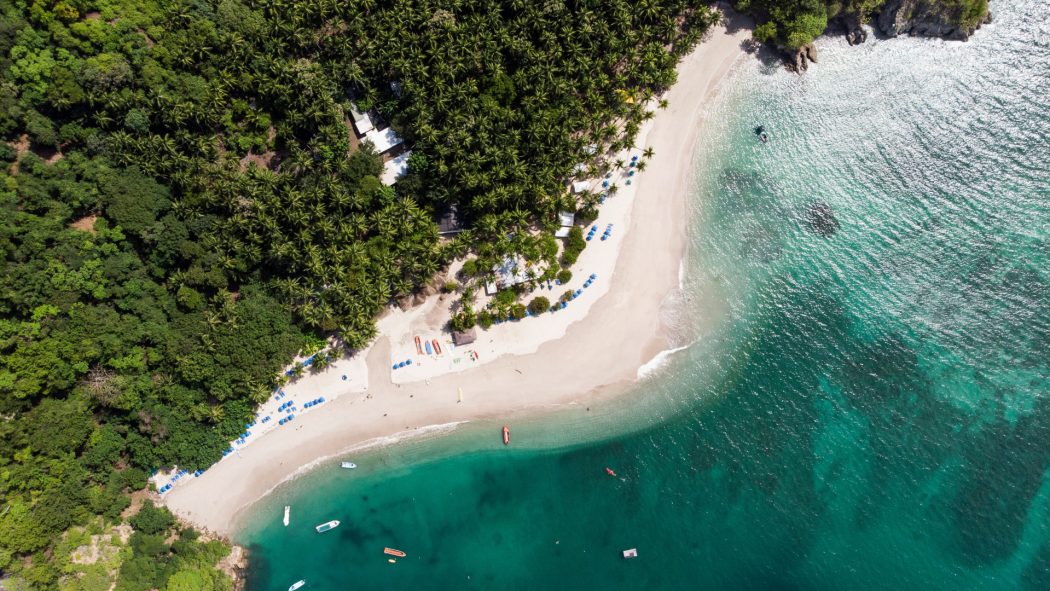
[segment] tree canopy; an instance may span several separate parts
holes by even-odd
[[[217,460],[280,379],[281,371],[305,347],[333,335],[350,350],[365,346],[375,334],[373,317],[394,298],[417,290],[455,257],[473,250],[479,275],[510,253],[556,265],[558,246],[550,235],[558,211],[579,206],[564,185],[580,162],[594,171],[609,154],[631,145],[648,101],[675,81],[675,65],[718,16],[686,0],[493,0],[294,1],[191,0],[0,0],[0,567],[36,589],[56,588],[62,580],[60,539],[96,519],[115,524],[151,471],[160,467],[204,468]],[[133,519],[132,556],[121,564],[117,589],[223,588],[207,569],[184,568],[163,511],[147,505]],[[408,174],[391,188],[380,182],[384,157],[360,142],[349,125],[350,100],[402,135],[412,150]],[[469,228],[452,240],[439,239],[435,219],[455,206]],[[521,317],[525,307],[515,303],[509,313]]]

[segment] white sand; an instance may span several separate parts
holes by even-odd
[[[598,280],[563,311],[479,331],[476,344],[456,350],[446,345],[448,336],[435,330],[447,317],[447,302],[436,298],[407,312],[392,312],[379,321],[381,338],[363,355],[367,367],[347,368],[351,375],[364,376],[368,393],[361,391],[361,382],[342,383],[343,368],[334,368],[294,385],[296,396],[308,400],[314,392],[326,396],[326,403],[259,437],[197,478],[187,477],[163,499],[170,509],[212,532],[230,533],[238,513],[305,467],[368,441],[388,441],[438,425],[448,425],[476,419],[495,418],[541,408],[547,409],[617,395],[639,378],[639,368],[661,363],[656,356],[671,347],[661,313],[679,287],[681,262],[685,254],[688,217],[686,198],[694,169],[693,161],[707,104],[742,53],[742,45],[750,36],[750,28],[737,26],[732,34],[720,27],[679,65],[679,81],[668,93],[669,108],[661,111],[643,128],[635,153],[652,146],[655,153],[644,172],[635,175],[632,192],[623,187],[602,206],[597,237],[611,221],[615,225],[610,241],[592,240],[577,264],[570,287],[578,288],[590,273],[598,273]],[[440,340],[445,355],[416,355],[414,335]],[[392,362],[412,358],[412,366],[391,372]],[[544,294],[554,302],[566,287],[557,287]],[[478,362],[467,357],[471,349],[479,354]],[[464,402],[457,403],[457,390],[463,388]],[[345,363],[361,364],[360,358]]]

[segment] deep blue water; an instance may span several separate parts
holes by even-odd
[[[637,391],[635,415],[597,413],[534,427],[538,449],[502,449],[486,424],[423,449],[394,446],[363,457],[354,479],[330,470],[308,476],[266,501],[241,536],[252,552],[251,590],[280,589],[305,576],[311,589],[873,589],[1050,589],[1050,245],[1050,4],[1045,0],[994,1],[995,22],[966,43],[919,40],[876,40],[852,49],[836,38],[820,43],[821,62],[802,77],[750,59],[718,100],[698,163],[693,248],[686,287],[694,302],[723,302],[715,327]],[[814,229],[813,211],[826,206],[838,224],[828,237]],[[286,529],[279,524],[279,505],[294,504],[297,523]],[[318,536],[311,526],[334,517],[344,521],[340,529]],[[384,545],[405,549],[408,557],[391,566],[381,552]],[[762,145],[751,130],[764,123],[772,140]],[[683,322],[712,314],[697,303]],[[637,546],[640,558],[625,562],[619,551]]]

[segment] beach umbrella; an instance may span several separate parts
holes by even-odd
[[[406,364],[410,365],[412,364],[412,360],[410,359],[406,361]]]
[[[631,179],[628,179],[626,182],[627,185],[631,185],[632,183]]]
[[[635,170],[631,170],[630,172],[629,170],[628,176],[635,176],[633,175],[637,172]]]

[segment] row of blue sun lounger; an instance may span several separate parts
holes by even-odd
[[[401,368],[403,368],[407,366],[412,365],[412,361],[413,360],[409,359],[392,365],[392,369],[395,370]],[[427,343],[428,352],[430,348],[430,343]]]

